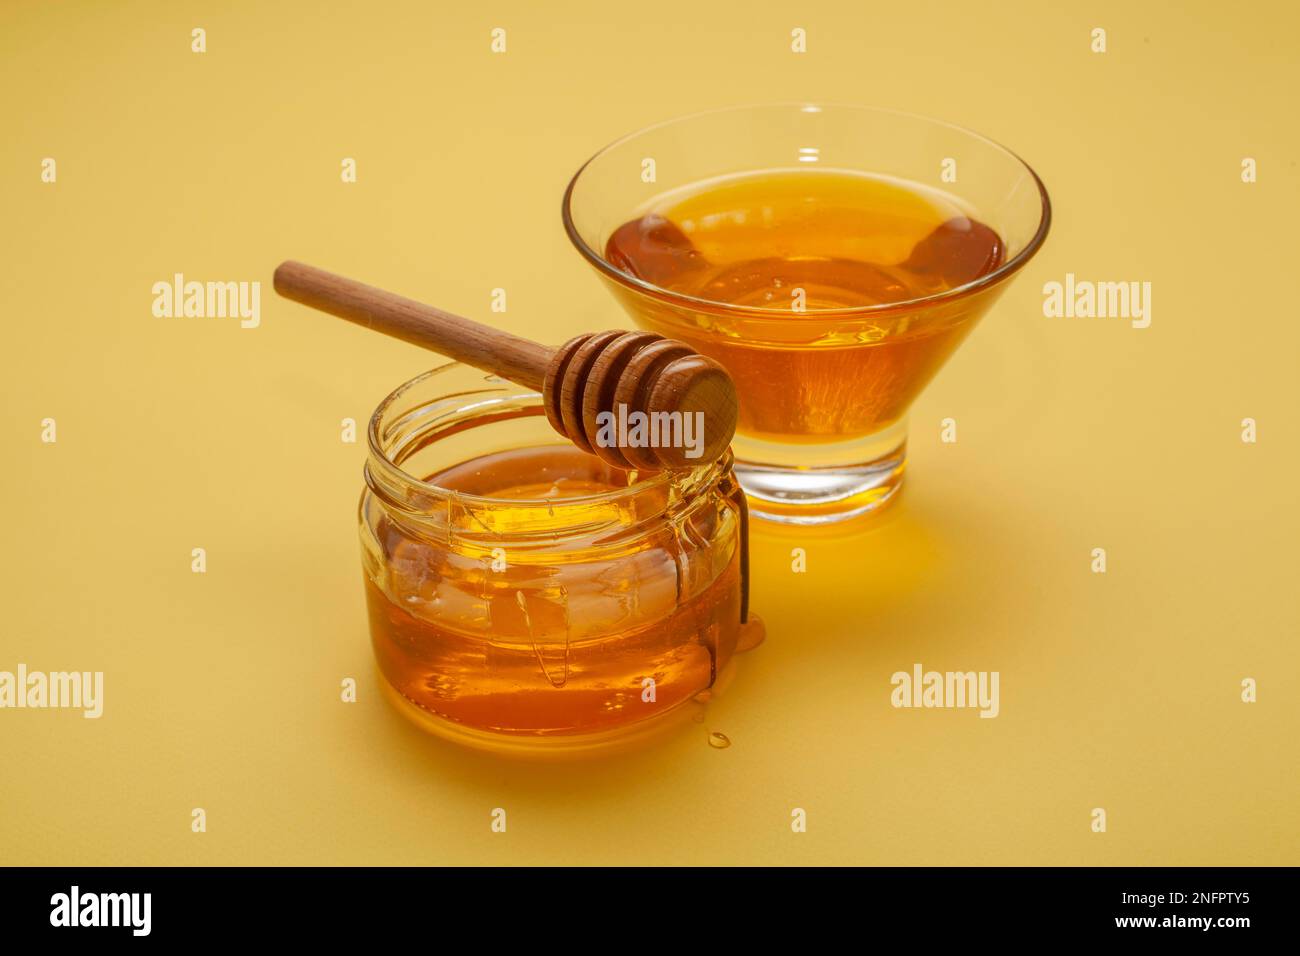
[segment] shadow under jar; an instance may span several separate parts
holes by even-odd
[[[695,696],[714,686],[733,659],[747,612],[746,508],[729,457],[690,471],[639,474],[614,468],[557,437],[547,424],[539,394],[454,362],[413,379],[385,398],[370,422],[366,482],[359,509],[362,557],[373,647],[385,691],[405,715],[436,735],[478,748],[519,755],[580,754],[621,748],[677,722]]]
[[[906,459],[907,413],[911,404],[1043,242],[1051,222],[1048,196],[1038,176],[1017,156],[982,136],[937,120],[869,107],[779,103],[701,113],[653,126],[606,146],[576,173],[564,197],[563,216],[568,236],[639,325],[690,345],[725,366],[735,383],[740,403],[734,469],[758,516],[795,525],[838,521],[878,509],[900,488]]]

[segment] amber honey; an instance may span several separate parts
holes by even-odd
[[[360,533],[372,645],[385,691],[403,713],[426,730],[461,743],[513,755],[573,755],[606,751],[657,733],[700,708],[687,703],[724,683],[734,653],[761,640],[761,624],[747,614],[746,507],[728,456],[696,469],[645,474],[621,469],[554,437],[538,394],[454,363],[414,379],[388,397],[371,420]]]
[[[604,256],[616,268],[670,295],[647,294],[616,286],[615,291],[642,324],[681,340],[722,363],[735,379],[741,402],[740,429],[752,438],[785,443],[835,442],[875,433],[894,424],[966,335],[988,302],[941,298],[997,270],[1006,257],[1002,238],[946,193],[899,180],[856,173],[809,169],[739,175],[680,189],[652,201],[644,213],[612,232]]]

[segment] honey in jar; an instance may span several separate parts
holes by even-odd
[[[649,734],[718,682],[740,643],[746,608],[744,502],[726,459],[691,471],[645,475],[616,468],[553,436],[534,392],[452,364],[409,383],[388,399],[373,419],[361,532],[372,645],[385,686],[406,715],[437,734],[487,749],[517,753],[572,753],[603,750]]]

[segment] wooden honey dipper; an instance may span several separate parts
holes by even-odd
[[[727,452],[737,424],[738,404],[733,381],[722,366],[680,342],[653,333],[617,330],[582,334],[554,349],[395,294],[298,262],[286,261],[274,271],[274,288],[281,296],[437,352],[541,393],[547,418],[554,429],[580,447],[616,467],[649,470],[674,469],[708,464]],[[657,447],[609,444],[598,440],[600,412],[612,413],[617,438],[620,407],[629,414],[677,413],[703,425],[703,438]]]

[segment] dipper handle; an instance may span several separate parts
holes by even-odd
[[[274,289],[282,296],[402,340],[438,352],[463,363],[498,374],[515,383],[540,391],[553,350],[534,342],[399,295],[299,262],[286,260],[274,272]]]
[[[284,297],[434,351],[540,392],[549,423],[562,435],[616,467],[654,470],[708,465],[726,452],[737,425],[738,405],[734,384],[722,366],[681,343],[650,332],[609,331],[580,335],[555,349],[390,292],[292,260],[276,268],[273,288]]]

